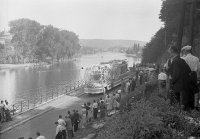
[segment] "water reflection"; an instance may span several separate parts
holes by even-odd
[[[101,54],[88,55],[82,56],[82,57],[75,60],[72,60],[67,62],[55,64],[50,66],[38,67],[32,67],[26,68],[28,67],[22,67],[13,69],[1,70],[0,73],[0,100],[5,100],[6,99],[10,102],[12,103],[19,100],[29,98],[36,93],[35,89],[40,87],[45,88],[49,88],[54,87],[60,83],[64,82],[68,82],[68,83],[77,81],[78,80],[83,79],[85,68],[94,64],[98,64],[102,62],[104,62],[115,59],[127,59],[128,61],[129,66],[132,66],[134,62],[137,62],[137,59],[133,59],[133,57],[126,57],[126,55],[119,53],[99,53]]]
[[[16,74],[15,72],[11,70],[11,71],[0,72],[0,76],[2,76],[2,73],[5,78],[4,79],[0,78],[1,88],[0,87],[1,91],[0,89],[1,93],[1,100],[3,99],[5,100],[6,98],[9,102],[13,103],[14,99],[13,97],[15,94],[15,89],[16,85],[15,87],[16,83],[15,85],[16,79]]]

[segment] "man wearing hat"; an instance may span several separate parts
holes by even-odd
[[[184,59],[191,69],[191,70],[196,72],[196,73],[200,71],[200,63],[199,58],[193,55],[192,54],[192,46],[186,45],[188,46],[184,46],[181,50],[183,54],[183,57],[182,58]]]
[[[194,94],[198,92],[199,91],[197,85],[197,73],[199,70],[199,58],[196,57],[191,54],[192,47],[188,45],[186,46],[184,46],[181,50],[183,54],[183,57],[182,57],[186,62],[190,68],[192,72],[191,72],[190,76],[192,81],[192,85],[193,87],[191,89],[192,93],[194,93]],[[196,107],[198,104],[198,100],[195,104]],[[198,94],[196,94],[195,98],[198,98]]]
[[[186,46],[184,46],[181,50],[183,54],[183,57],[182,57],[186,62],[189,66],[192,72],[193,71],[197,73],[199,66],[199,58],[196,57],[191,54],[192,47],[188,45]]]
[[[192,109],[190,104],[190,100],[192,100],[193,96],[190,92],[190,86],[189,81],[190,83],[189,75],[191,72],[191,71],[185,60],[181,59],[179,55],[179,50],[177,46],[172,45],[169,49],[168,52],[169,52],[171,57],[172,57],[170,61],[171,61],[171,63],[168,70],[169,74],[171,77],[171,83],[170,88],[174,91],[170,91],[170,103],[173,104],[178,102],[178,103],[181,107],[179,108],[182,108],[182,104],[184,106],[183,108],[184,110],[188,110]]]

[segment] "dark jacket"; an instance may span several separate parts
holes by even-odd
[[[171,82],[172,82],[173,89],[175,92],[179,92],[184,90],[187,89],[187,83],[189,83],[189,75],[191,72],[190,68],[189,67],[185,61],[185,60],[182,59],[178,56],[176,56],[173,60],[169,69],[169,74],[170,74],[172,78]]]
[[[191,88],[191,83],[190,76],[191,70],[187,63],[182,59],[178,56],[174,58],[169,68],[169,74],[170,74],[172,78],[171,80],[172,84],[172,88],[174,91],[175,92],[181,92],[182,94],[182,104],[187,104],[191,97],[192,97]]]

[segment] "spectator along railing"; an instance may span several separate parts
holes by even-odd
[[[59,84],[55,87],[53,87],[49,89],[42,88],[38,88],[34,90],[30,90],[28,90],[33,92],[34,91],[34,95],[29,98],[30,99],[25,99],[16,103],[12,105],[11,106],[10,111],[12,116],[13,115],[26,111],[36,107],[39,105],[51,100],[64,94],[69,94],[73,91],[81,88],[87,83],[83,80],[70,84],[67,84],[63,83]],[[26,93],[26,90],[25,92],[22,93]],[[38,93],[35,93],[36,92]]]
[[[11,106],[10,111],[12,115],[26,111],[36,107],[39,105],[51,100],[61,95],[65,94],[69,94],[73,91],[82,88],[85,84],[86,86],[86,81],[82,80],[71,84],[67,84],[66,82],[60,83],[58,84],[54,87],[46,89],[41,87],[33,90],[27,90],[35,93],[31,93],[29,94],[34,94],[32,97],[31,95],[29,99],[26,98],[21,101],[19,101]],[[123,74],[116,80],[109,84],[109,88],[112,88],[117,86],[121,84],[121,79],[125,80],[123,81],[128,81],[128,80],[133,74],[133,72],[128,72],[124,74]],[[21,92],[25,94],[28,93],[26,92],[28,91]]]

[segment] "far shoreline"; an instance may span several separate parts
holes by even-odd
[[[55,64],[60,62],[54,61],[53,63],[42,62],[38,63],[26,63],[12,64],[0,64],[0,72],[1,70],[10,69],[22,68],[29,67],[34,67],[45,66],[49,66]],[[63,60],[62,62],[61,60],[60,63],[68,61],[71,61],[72,59],[72,61],[77,59],[77,57],[73,57],[73,58]]]
[[[0,70],[5,69],[11,69],[25,67],[32,67],[42,65],[49,65],[51,64],[43,63],[25,63],[23,64],[0,64]]]

